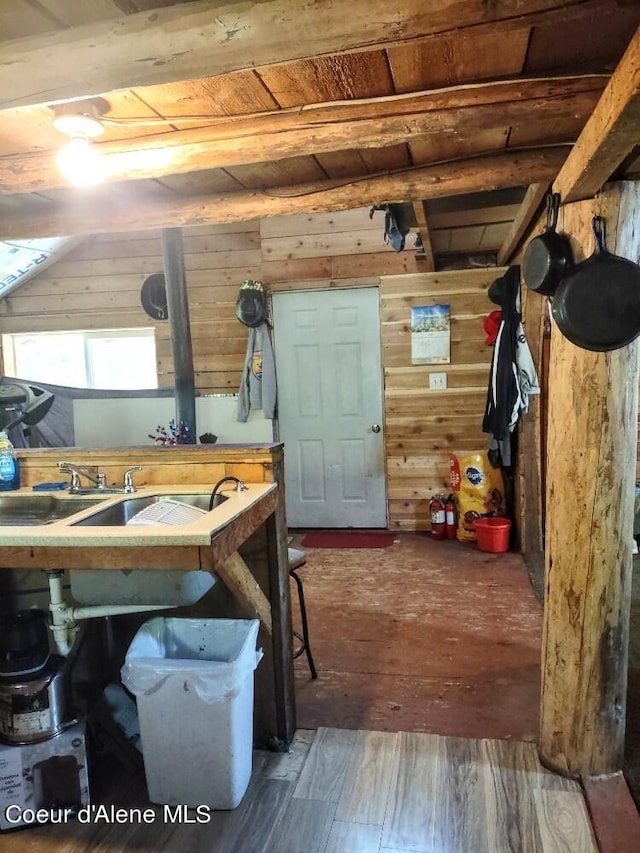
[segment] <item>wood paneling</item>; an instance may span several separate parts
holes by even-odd
[[[322,57],[263,68],[258,72],[263,82],[279,105],[283,108],[324,101],[341,100],[355,97],[364,98],[392,94],[394,90],[388,65],[384,51],[368,52]]]
[[[139,291],[146,276],[163,270],[160,231],[90,237],[62,260],[0,302],[3,331],[9,333],[81,329],[156,327],[158,381],[161,387],[170,387],[174,381],[168,323],[151,321],[142,308]],[[203,394],[237,391],[246,347],[246,331],[236,319],[234,311],[237,292],[244,278],[260,278],[261,251],[258,223],[239,223],[234,226],[209,226],[188,230],[184,240],[194,362],[199,392]]]
[[[428,499],[434,492],[448,490],[449,454],[484,449],[487,440],[481,430],[491,349],[484,344],[483,318],[493,307],[486,294],[489,284],[502,273],[500,269],[490,268],[478,270],[385,277],[381,277],[382,338],[385,373],[385,397],[389,512],[390,526],[396,529],[429,529]],[[410,306],[440,304],[451,305],[451,365],[411,365]],[[444,390],[429,390],[429,374],[433,372],[446,372],[448,388]]]
[[[419,42],[402,48],[392,47],[387,51],[396,91],[407,92],[493,78],[521,73],[529,39],[529,28],[513,31],[507,40],[500,34],[486,34],[480,39],[461,34],[443,37],[435,42]]]
[[[308,214],[184,230],[184,247],[196,388],[200,394],[237,392],[246,350],[247,330],[235,318],[235,300],[244,278],[262,279],[270,291],[360,286],[379,286],[381,308],[390,522],[395,529],[427,529],[428,523],[427,501],[433,492],[448,489],[448,453],[482,449],[486,444],[481,428],[491,350],[484,345],[483,318],[493,307],[486,296],[487,287],[501,272],[495,268],[447,273],[421,273],[412,248],[397,254],[384,244],[382,215],[369,218],[368,207],[337,213]],[[139,290],[146,276],[162,270],[160,231],[135,231],[129,233],[90,237],[59,262],[0,302],[0,318],[7,333],[80,329],[155,327],[159,386],[172,387],[174,379],[169,323],[152,321],[141,308]],[[411,365],[410,306],[440,303],[451,305],[451,365]],[[442,391],[429,390],[429,373],[446,372],[448,388]]]

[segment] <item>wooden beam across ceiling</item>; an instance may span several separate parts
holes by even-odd
[[[425,203],[421,200],[412,201],[418,231],[422,244],[422,253],[415,256],[423,261],[423,268],[425,272],[435,272],[435,261],[434,254],[427,217],[427,212]]]
[[[546,194],[548,187],[548,182],[530,184],[507,236],[498,252],[497,259],[498,266],[504,266],[510,261],[537,212]]]
[[[47,33],[0,44],[0,109],[89,97],[120,89],[208,77],[239,70],[302,59],[417,42],[426,38],[455,33],[507,32],[518,28],[556,22],[569,27],[572,18],[600,8],[600,0],[519,0],[516,8],[511,0],[466,3],[455,0],[397,0],[392,5],[384,0],[352,0],[347,4],[324,0],[265,0],[259,3],[225,3],[218,0],[198,0],[51,33]]]
[[[559,193],[563,203],[583,200],[595,195],[609,179],[619,165],[638,143],[640,138],[640,27],[632,39],[564,166],[553,185],[554,192]]]
[[[273,188],[269,190],[210,195],[180,199],[172,197],[147,199],[136,193],[136,183],[128,185],[132,192],[113,192],[117,187],[86,193],[68,193],[68,201],[54,205],[48,209],[21,215],[11,208],[0,212],[0,240],[22,238],[114,232],[166,227],[181,227],[249,220],[277,215],[344,210],[375,203],[402,202],[409,198],[426,199],[519,186],[523,180],[551,181],[568,155],[565,146],[513,151],[399,171],[391,174]]]
[[[212,120],[209,126],[96,144],[109,181],[120,181],[162,176],[351,149],[378,148],[404,143],[415,137],[438,133],[464,137],[472,127],[475,135],[485,128],[524,126],[533,121],[553,120],[559,129],[565,123],[572,127],[577,116],[586,121],[606,83],[608,75],[593,75],[524,79],[457,86],[428,92],[325,104]],[[0,157],[0,194],[47,190],[65,185],[65,180],[57,168],[54,152],[30,152],[26,154]]]

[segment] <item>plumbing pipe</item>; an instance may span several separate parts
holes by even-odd
[[[70,607],[64,599],[63,582],[63,571],[47,571],[50,596],[51,632],[58,651],[63,656],[68,656],[74,644],[78,628],[77,622],[84,619],[97,618],[108,616],[129,614],[167,609],[171,609],[175,605],[95,605],[83,607]]]
[[[46,571],[49,588],[50,600],[49,608],[51,615],[51,631],[58,652],[65,657],[69,654],[75,640],[76,627],[72,620],[68,622],[68,608],[64,599],[63,586],[63,571]]]
[[[96,605],[70,608],[69,611],[74,621],[92,618],[98,618],[108,616],[130,614],[142,612],[169,609],[175,608],[175,605],[143,605]]]

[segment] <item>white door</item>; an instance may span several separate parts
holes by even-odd
[[[385,484],[382,385],[378,288],[358,288],[326,291],[277,293],[273,295],[275,352],[277,371],[280,438],[284,443],[287,523],[293,527],[387,527],[387,507]]]

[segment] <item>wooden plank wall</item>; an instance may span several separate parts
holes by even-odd
[[[126,234],[99,235],[86,240],[62,260],[0,302],[0,321],[4,333],[56,330],[155,327],[159,383],[161,387],[172,387],[174,383],[169,323],[149,319],[140,302],[140,289],[146,276],[163,270],[161,239],[160,231],[143,231]],[[224,226],[210,226],[184,231],[184,247],[197,389],[203,394],[236,391],[246,345],[246,330],[235,320],[234,309],[238,287],[244,278],[259,278],[261,258],[259,226],[255,221]]]
[[[395,529],[428,529],[428,507],[429,495],[448,486],[448,453],[484,449],[487,440],[480,430],[491,350],[484,345],[483,317],[495,307],[486,297],[487,286],[501,273],[496,268],[442,273],[423,273],[413,250],[410,234],[405,252],[395,253],[383,242],[383,214],[377,213],[371,221],[367,207],[341,213],[304,215],[184,230],[184,249],[197,391],[203,394],[237,392],[246,349],[247,331],[235,318],[235,299],[244,278],[261,279],[269,291],[362,286],[380,287],[387,440],[390,524]],[[70,254],[0,302],[0,321],[4,332],[155,326],[160,386],[173,386],[173,369],[168,323],[150,320],[140,306],[139,291],[146,276],[162,270],[161,233],[148,231],[127,234],[101,235],[87,240]],[[410,365],[410,306],[443,302],[451,305],[452,319],[451,364],[434,370],[448,373],[447,391],[428,391],[428,367]]]
[[[492,349],[484,344],[483,318],[496,307],[487,298],[487,288],[503,270],[491,268],[453,272],[381,277],[382,336],[384,371],[389,510],[390,524],[394,529],[421,530],[429,528],[429,498],[435,491],[449,491],[449,457],[451,453],[463,454],[486,448],[487,440],[481,429]],[[451,313],[451,363],[447,365],[411,365],[410,309],[412,305],[449,304]],[[447,373],[447,390],[429,390],[429,373]]]

